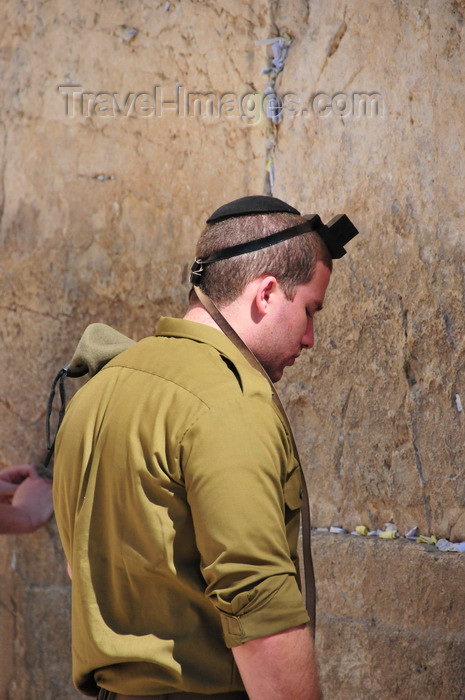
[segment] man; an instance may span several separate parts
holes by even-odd
[[[273,197],[244,197],[214,212],[199,240],[191,279],[195,285],[185,319],[161,319],[155,336],[144,339],[112,359],[80,391],[70,403],[57,438],[54,488],[56,517],[73,578],[73,673],[76,686],[85,694],[120,700],[131,698],[193,699],[316,700],[319,696],[312,632],[299,588],[297,548],[301,499],[301,474],[287,423],[273,400],[274,388],[241,343],[246,343],[275,383],[304,349],[313,347],[313,315],[322,308],[334,258],[345,253],[341,244],[356,234],[341,236],[330,253],[331,236],[317,216],[308,221],[294,208]],[[240,338],[230,340],[230,326]]]
[[[0,534],[20,534],[33,532],[46,523],[50,518],[53,512],[52,489],[51,482],[38,476],[35,467],[31,465],[18,465],[6,468],[0,471]]]

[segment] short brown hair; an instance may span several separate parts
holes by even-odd
[[[205,266],[200,287],[215,303],[224,304],[234,301],[241,293],[246,285],[258,277],[267,274],[273,275],[281,286],[287,298],[292,300],[298,285],[308,283],[312,278],[317,260],[321,260],[332,271],[332,258],[326,245],[320,236],[313,230],[264,249],[223,260]],[[294,214],[276,213],[258,214],[229,218],[206,226],[199,238],[196,249],[196,258],[205,258],[213,252],[252,240],[268,236],[274,233],[305,222],[305,218]]]

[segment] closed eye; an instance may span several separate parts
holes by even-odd
[[[322,310],[323,306],[322,304],[317,304],[314,311],[311,310],[313,309],[306,308],[306,313],[307,317],[312,318],[316,312]]]

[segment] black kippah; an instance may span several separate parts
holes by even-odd
[[[206,223],[213,223],[218,221],[247,215],[260,214],[265,214],[277,212],[290,213],[300,215],[299,211],[285,202],[277,198],[269,196],[256,195],[254,196],[248,196],[237,199],[220,207],[208,218]]]

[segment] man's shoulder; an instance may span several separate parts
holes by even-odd
[[[102,372],[115,370],[125,372],[145,373],[148,383],[159,386],[160,381],[171,385],[171,390],[187,393],[208,405],[241,396],[245,398],[252,397],[269,401],[271,397],[270,389],[266,381],[232,345],[231,351],[222,337],[217,344],[186,336],[157,335],[144,338],[109,362]]]

